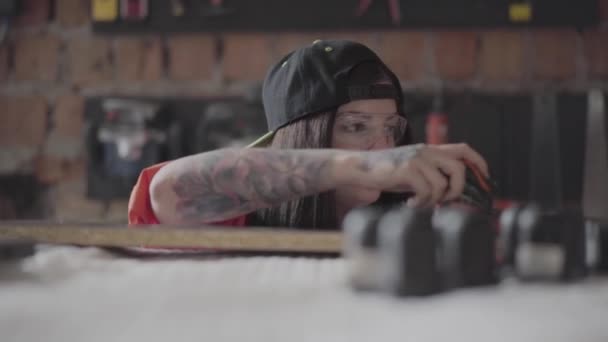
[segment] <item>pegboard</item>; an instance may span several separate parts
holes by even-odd
[[[120,7],[116,7],[114,19],[103,21],[94,21],[93,28],[96,33],[159,33],[233,31],[305,31],[338,30],[395,29],[406,28],[495,27],[555,26],[580,28],[595,25],[598,21],[598,0],[461,0],[289,0],[147,0],[147,16],[139,20],[124,20]]]

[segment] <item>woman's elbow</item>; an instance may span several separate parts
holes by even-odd
[[[179,219],[176,211],[177,197],[173,189],[171,178],[164,176],[161,171],[153,177],[149,186],[150,200],[151,207],[158,221],[163,224],[180,224]]]

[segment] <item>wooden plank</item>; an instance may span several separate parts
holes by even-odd
[[[342,234],[338,231],[322,231],[300,230],[281,228],[274,229],[253,227],[241,228],[210,226],[187,227],[181,226],[168,226],[160,225],[141,227],[132,227],[117,225],[106,225],[85,223],[79,224],[66,224],[43,222],[19,221],[5,221],[0,223],[0,240],[16,239],[51,244],[70,244],[86,246],[121,247],[180,248],[196,248],[229,251],[339,253],[342,248]]]

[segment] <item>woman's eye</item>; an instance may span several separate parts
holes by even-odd
[[[353,133],[362,132],[366,130],[367,128],[365,124],[363,123],[349,123],[351,124],[347,124],[343,125],[344,130],[347,132]]]
[[[386,126],[385,128],[387,132],[387,133],[392,134],[397,134],[399,129],[397,126],[392,126],[393,125],[389,126]]]

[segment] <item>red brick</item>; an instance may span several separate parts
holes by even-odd
[[[230,34],[224,36],[224,52],[222,64],[223,73],[226,78],[230,80],[243,80],[248,81],[263,80],[268,69],[274,61],[272,42],[272,36],[267,34]]]
[[[315,40],[320,39],[325,39],[320,34],[308,33],[284,33],[278,35],[275,40],[274,54],[274,58],[277,62],[283,57],[289,53],[301,47],[307,46],[312,44]]]
[[[84,99],[82,96],[74,94],[66,94],[58,97],[53,114],[53,131],[64,137],[73,137],[77,138],[81,137],[83,127],[84,105],[85,107]]]
[[[491,80],[516,80],[521,78],[523,74],[524,62],[522,35],[518,32],[492,31],[492,32],[483,32],[480,53],[480,60],[479,64],[481,73],[484,79]]]
[[[576,33],[572,30],[544,30],[533,32],[531,37],[534,75],[540,79],[553,80],[567,80],[573,78],[576,72]]]
[[[33,164],[35,169],[35,175],[39,182],[46,184],[51,184],[81,178],[84,174],[85,162],[80,159],[72,160],[45,155],[44,154],[37,157]]]
[[[44,184],[50,184],[58,182],[62,180],[65,176],[67,168],[69,167],[67,163],[60,159],[56,158],[52,158],[45,156],[41,156],[36,159],[34,163],[35,169],[35,175],[38,181]]]
[[[74,94],[65,94],[58,97],[52,117],[52,129],[46,138],[42,152],[35,162],[36,174],[38,180],[46,184],[54,183],[68,178],[74,163],[78,161],[82,156],[82,152],[84,149],[83,128],[84,100],[81,96]]]
[[[584,33],[585,54],[587,61],[589,73],[592,78],[604,78],[608,76],[608,32],[590,31]]]
[[[21,13],[16,19],[17,25],[22,26],[39,26],[44,24],[48,22],[50,17],[51,1],[49,0],[21,0]]]
[[[428,71],[426,49],[426,33],[422,32],[388,32],[381,35],[380,40],[380,46],[377,52],[382,59],[397,76],[401,80],[419,80],[424,78],[428,75]]]
[[[62,27],[69,28],[80,27],[85,25],[89,22],[90,14],[90,8],[89,6],[90,0],[55,0],[55,18]]]
[[[142,39],[134,38],[123,38],[117,40],[115,46],[115,53],[116,75],[119,80],[130,81],[152,81],[159,80],[162,75],[162,65],[163,67],[161,41],[156,38],[146,38]]]
[[[47,122],[47,104],[44,98],[37,96],[27,96],[19,97],[13,96],[9,97],[0,98],[0,108],[2,108],[2,115],[0,115],[0,145],[11,146],[37,147],[43,143],[45,137]]]
[[[3,44],[1,45],[0,46],[0,82],[3,81],[7,80],[9,75],[10,69],[10,50],[7,44]]]
[[[323,38],[324,39],[349,40],[353,41],[358,42],[368,47],[373,50],[379,49],[379,43],[378,36],[383,33],[373,31],[367,32],[342,32],[330,32],[325,34]]]
[[[91,85],[108,81],[112,79],[112,65],[110,53],[110,45],[107,39],[101,38],[87,38],[72,41],[69,43],[68,50],[69,61],[68,66],[70,70],[70,78],[71,82],[77,85]]]
[[[57,37],[49,35],[43,35],[39,36],[24,36],[16,40],[15,49],[15,79],[26,81],[34,80],[45,81],[55,81],[58,77],[58,70],[60,41]]]
[[[65,179],[73,180],[78,179],[83,179],[86,175],[87,163],[86,158],[79,158],[81,159],[71,161],[67,170]]]
[[[373,33],[351,32],[322,32],[320,33],[286,33],[278,35],[275,39],[274,58],[277,61],[293,50],[312,44],[315,40],[338,39],[344,39],[359,42],[373,49],[378,49],[378,43],[376,40],[376,35]]]
[[[128,200],[115,200],[111,202],[109,207],[103,219],[108,222],[111,222],[115,224],[126,224],[128,220]]]
[[[103,203],[100,201],[91,200],[86,198],[86,185],[83,178],[79,179],[60,183],[55,186],[51,194],[52,202],[55,205],[54,210],[55,219],[69,221],[96,220],[101,220],[104,212]]]
[[[181,36],[173,36],[168,40],[169,58],[169,75],[171,79],[178,80],[201,80],[210,78],[216,65],[216,47],[214,38],[209,35],[183,35]]]
[[[59,158],[46,155],[42,155],[37,157],[33,164],[35,168],[35,174],[38,180],[46,184],[56,183],[62,181],[69,181],[81,178],[85,175],[86,163],[83,158],[71,160],[63,158]]]
[[[478,42],[478,37],[476,33],[472,32],[438,32],[435,37],[435,45],[434,50],[437,72],[441,78],[453,80],[465,80],[471,78],[474,74],[477,62]]]

